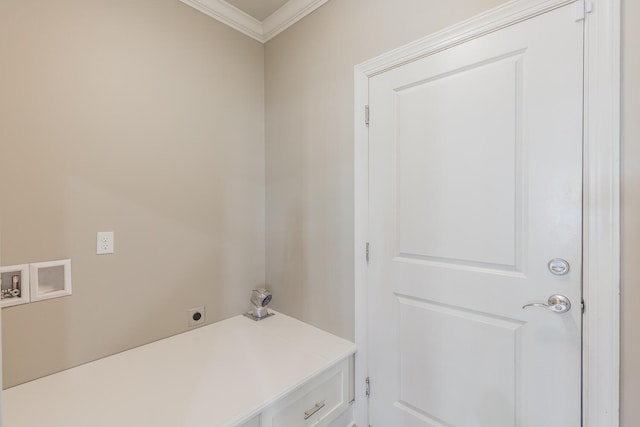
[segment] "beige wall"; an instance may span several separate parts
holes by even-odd
[[[640,28],[637,23],[640,18],[640,3],[636,0],[623,0],[622,24],[623,28],[622,41],[622,61],[623,65],[622,80],[622,263],[622,329],[621,410],[621,427],[636,427],[640,422],[640,345],[640,195]]]
[[[267,282],[275,292],[274,304],[281,310],[347,338],[354,337],[353,248],[353,67],[358,63],[503,2],[499,0],[457,0],[442,8],[438,2],[417,0],[387,1],[341,0],[330,2],[290,29],[267,43],[265,57],[267,188]],[[638,287],[640,242],[640,158],[638,117],[640,113],[639,64],[640,32],[635,24],[640,17],[638,1],[624,0],[624,130],[623,255],[622,418],[624,427],[636,426],[640,417],[640,340],[638,335],[640,292]]]
[[[0,228],[2,239],[2,265],[72,258],[74,296],[2,309],[5,387],[186,330],[186,309],[205,304],[209,323],[246,310],[251,288],[264,283],[264,46],[175,0],[57,0],[41,1],[3,0],[0,4]],[[96,231],[115,231],[115,255],[95,256]]]

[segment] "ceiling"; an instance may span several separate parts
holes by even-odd
[[[246,13],[259,21],[263,21],[290,0],[226,0],[226,2]]]
[[[180,1],[241,32],[263,43],[269,40],[321,6],[329,0],[180,0]]]

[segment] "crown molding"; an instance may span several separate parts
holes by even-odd
[[[263,43],[263,30],[262,23],[254,18],[222,0],[179,0],[182,2],[219,21]]]
[[[260,42],[265,43],[306,16],[314,11],[329,0],[291,0],[271,15],[261,22],[223,0],[180,0],[180,1]]]
[[[329,0],[290,0],[262,22],[263,27],[264,43],[288,28],[326,3]]]

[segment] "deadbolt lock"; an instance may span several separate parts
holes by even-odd
[[[548,268],[551,273],[555,275],[560,276],[568,274],[570,267],[569,263],[565,259],[556,258],[551,260],[550,260],[548,264]]]

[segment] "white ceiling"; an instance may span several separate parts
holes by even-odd
[[[269,16],[282,7],[286,3],[290,0],[226,0],[226,2],[239,9],[258,20],[262,22]]]
[[[192,0],[179,0],[182,2],[202,12],[259,41],[264,43],[309,14],[330,0]]]

